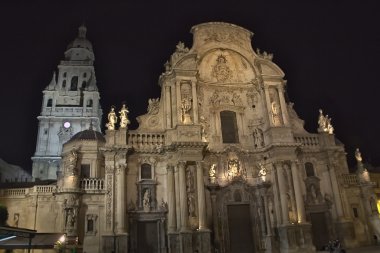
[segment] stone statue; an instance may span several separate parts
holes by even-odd
[[[210,178],[215,178],[216,176],[216,171],[215,167],[216,169],[216,164],[212,164],[209,170],[209,174]]]
[[[280,111],[278,105],[276,101],[273,101],[271,104],[272,121],[275,127],[276,126],[280,126],[281,124],[280,116]]]
[[[318,131],[321,132],[326,132],[333,135],[334,129],[331,123],[331,118],[328,117],[328,115],[324,116],[323,113],[323,112],[320,108],[319,111],[318,125],[319,125]]]
[[[182,122],[185,124],[190,124],[192,123],[189,112],[191,110],[192,106],[192,99],[189,97],[184,97],[181,101],[181,106],[182,118]]]
[[[149,212],[150,210],[150,190],[148,189],[146,189],[144,193],[143,200],[143,209],[145,212]]]
[[[119,111],[120,119],[120,128],[127,128],[127,125],[131,123],[130,122],[128,118],[128,115],[129,111],[125,104],[123,104],[121,110]]]
[[[356,148],[355,153],[355,157],[357,161],[358,162],[362,162],[362,156],[360,151],[359,148]]]
[[[111,110],[108,115],[108,124],[107,122],[106,126],[108,129],[109,130],[115,130],[115,125],[117,122],[117,116],[114,110],[114,107],[111,107]]]

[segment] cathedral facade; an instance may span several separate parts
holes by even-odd
[[[357,150],[358,174],[349,174],[344,147],[335,137],[330,118],[320,111],[317,134],[306,131],[292,104],[285,99],[286,82],[283,71],[272,61],[273,55],[253,50],[251,43],[252,32],[233,24],[214,22],[193,26],[193,44],[190,49],[180,42],[165,66],[165,72],[159,77],[160,97],[148,99],[147,113],[138,117],[139,127],[135,130],[129,130],[128,107],[110,108],[104,136],[99,130],[100,109],[91,116],[96,124],[82,124],[63,146],[57,184],[3,190],[0,198],[8,207],[11,219],[14,213],[18,214],[17,226],[35,229],[39,232],[65,232],[69,242],[76,242],[83,252],[140,252],[201,253],[222,252],[226,253],[257,252],[314,252],[333,239],[339,238],[346,248],[372,244],[374,235],[380,236],[376,199],[359,151]],[[52,107],[59,104],[60,94],[74,93],[72,103],[75,109],[81,98],[78,94],[83,91],[83,109],[89,108],[86,95],[92,100],[92,109],[99,108],[99,95],[93,82],[94,74],[92,65],[76,66],[69,60],[62,63],[57,83],[44,91],[44,104],[52,100]],[[88,83],[73,91],[62,89],[64,72],[71,81],[74,75]],[[89,62],[94,58],[88,49],[80,49]],[[65,127],[66,115],[56,124]],[[69,57],[75,57],[75,48],[69,48]],[[82,79],[85,72],[90,79]]]

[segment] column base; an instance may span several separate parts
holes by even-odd
[[[125,234],[121,235],[106,235],[102,236],[103,245],[102,248],[102,252],[107,253],[113,253],[111,252],[120,253],[128,253],[128,234]]]
[[[360,246],[355,238],[355,233],[353,223],[352,221],[344,220],[336,222],[335,223],[336,233],[337,235],[337,239],[339,239],[346,249],[347,248],[354,248]],[[336,239],[336,238],[332,238],[332,239]]]
[[[180,252],[180,248],[179,235],[177,232],[169,232],[168,235],[168,253],[176,253]]]
[[[193,243],[192,245],[193,233],[190,231],[182,231],[179,233],[180,251],[178,252],[185,253],[193,253]]]
[[[280,240],[280,253],[312,253],[316,252],[315,246],[313,245],[312,240],[311,224],[307,223],[301,224],[295,224],[283,225],[278,228]]]
[[[196,248],[198,253],[211,253],[211,232],[209,229],[205,228],[201,229],[200,229],[196,232],[197,240]]]

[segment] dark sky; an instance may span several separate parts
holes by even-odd
[[[253,47],[274,53],[274,61],[285,73],[288,84],[288,95],[300,117],[306,121],[306,130],[316,133],[318,109],[322,109],[331,116],[336,135],[346,146],[349,162],[353,164],[353,149],[359,146],[365,160],[380,166],[380,145],[378,145],[380,125],[379,100],[380,17],[378,1],[279,1],[231,1],[227,4],[222,1],[174,1],[170,2],[156,1],[152,4],[137,3],[133,1],[115,2],[111,4],[94,4],[89,1],[57,1],[56,5],[43,0],[30,3],[2,3],[0,7],[0,86],[0,110],[1,114],[0,135],[0,158],[29,170],[31,166],[30,157],[34,154],[37,131],[37,117],[41,110],[42,91],[48,84],[69,42],[76,37],[78,27],[84,20],[88,30],[87,36],[93,44],[96,58],[95,65],[102,106],[106,115],[112,103],[119,106],[122,101],[126,101],[133,118],[146,112],[148,98],[159,96],[158,78],[163,70],[163,65],[174,50],[179,40],[184,41],[187,46],[191,46],[192,36],[189,32],[192,26],[202,22],[217,21],[231,22],[254,32]]]

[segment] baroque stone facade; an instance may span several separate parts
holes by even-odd
[[[272,60],[274,55],[253,50],[251,44],[252,32],[235,25],[216,22],[193,26],[194,43],[189,49],[181,41],[165,65],[165,71],[160,77],[161,97],[148,100],[147,113],[138,117],[139,127],[135,130],[128,130],[128,108],[124,105],[119,112],[113,108],[109,114],[105,136],[92,128],[77,133],[63,146],[61,167],[57,184],[26,189],[10,189],[2,191],[1,200],[8,206],[10,214],[19,213],[19,226],[36,229],[40,232],[65,232],[73,241],[76,237],[84,252],[200,252],[204,253],[219,252],[231,253],[240,252],[314,252],[332,239],[338,238],[348,247],[371,244],[374,235],[380,236],[378,215],[372,205],[376,199],[362,163],[358,160],[358,174],[349,174],[344,147],[335,137],[330,118],[320,112],[318,133],[309,133],[304,130],[302,121],[284,95],[286,84],[282,70]]]

